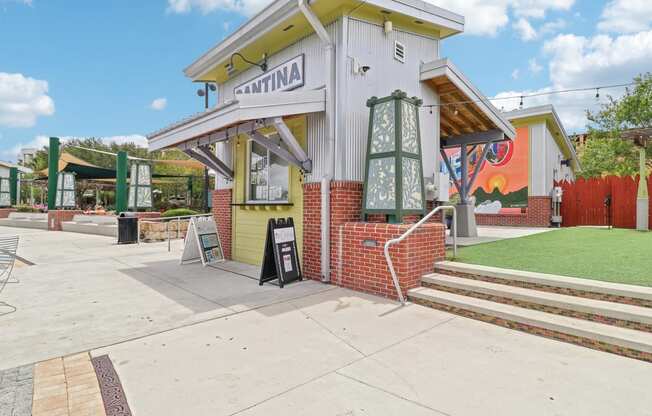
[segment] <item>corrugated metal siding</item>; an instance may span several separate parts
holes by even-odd
[[[421,64],[438,58],[439,40],[397,30],[385,35],[382,26],[350,18],[348,24],[348,42],[347,61],[345,74],[337,74],[348,78],[342,94],[347,107],[342,111],[345,134],[337,139],[335,179],[348,180],[363,180],[368,124],[368,109],[365,104],[370,96],[385,96],[397,89],[405,91],[408,95],[422,98],[425,104],[436,103],[437,96],[430,88],[420,82],[419,77]],[[422,140],[430,142],[423,147],[429,149],[438,148],[439,134],[436,111],[431,115],[428,109],[422,109],[420,115],[422,123]],[[394,59],[394,41],[400,41],[405,47],[406,53],[405,64]],[[361,65],[368,65],[371,69],[365,76],[352,74],[353,58]],[[427,170],[435,171],[438,167],[435,154],[433,160],[428,163]]]
[[[315,89],[325,85],[326,69],[325,55],[322,44],[317,35],[313,33],[281,51],[268,57],[268,63],[270,68],[277,66],[294,57],[301,54],[305,54],[305,85],[300,89]],[[262,73],[258,67],[252,67],[247,70],[236,75],[220,86],[219,91],[219,99],[221,103],[234,97],[234,87],[258,76]],[[338,31],[340,24],[339,20],[330,24],[326,27],[330,35],[335,37]]]
[[[315,89],[324,87],[326,83],[327,64],[322,43],[315,33],[298,41],[287,48],[268,58],[270,69],[300,54],[305,54],[305,85],[300,89]],[[307,135],[306,139],[308,156],[313,162],[313,172],[304,179],[308,182],[320,181],[324,174],[328,148],[326,135],[325,114],[321,113],[307,114]],[[243,72],[218,87],[218,92],[220,103],[233,98],[233,91],[234,87],[261,74],[259,69],[255,67]],[[335,43],[341,32],[341,19],[325,26]]]

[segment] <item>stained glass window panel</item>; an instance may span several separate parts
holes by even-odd
[[[138,207],[141,208],[148,208],[152,207],[152,199],[151,188],[149,187],[139,187],[137,196],[138,198]]]
[[[403,101],[401,102],[402,110],[402,151],[417,154],[419,153],[417,111],[417,107],[407,102]]]
[[[366,209],[396,209],[396,185],[395,158],[393,157],[381,158],[369,160],[369,165],[368,186],[366,202]]]
[[[10,183],[9,178],[0,178],[0,192],[4,193],[7,192],[7,193],[10,192]]]
[[[395,102],[392,100],[378,104],[374,108],[372,126],[372,133],[370,153],[374,154],[378,153],[391,152],[395,150]]]
[[[403,181],[402,185],[403,197],[403,209],[409,210],[416,209],[423,209],[422,180],[418,159],[408,158],[402,158],[402,171]]]
[[[11,205],[10,196],[10,194],[8,193],[0,193],[0,207],[7,207]]]

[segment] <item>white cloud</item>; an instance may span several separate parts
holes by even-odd
[[[537,33],[528,20],[524,18],[520,18],[518,21],[513,24],[513,28],[517,31],[523,41],[528,41],[533,40],[537,38]]]
[[[2,159],[7,159],[12,161],[16,160],[20,153],[21,149],[26,148],[35,148],[40,150],[45,146],[49,146],[49,137],[44,135],[38,135],[30,141],[17,143],[17,144],[7,149],[0,150],[0,155]],[[134,143],[145,148],[147,145],[147,140],[145,136],[137,134],[133,134],[131,135],[119,135],[113,136],[97,137],[106,144],[115,143],[119,144]],[[86,137],[66,136],[59,136],[60,140],[62,144],[73,139],[82,139]]]
[[[576,0],[425,0],[428,2],[462,15],[466,18],[465,32],[474,35],[487,35],[494,36],[509,23],[509,15],[510,9],[517,17],[534,18],[543,18],[548,10],[569,10]],[[249,17],[263,9],[266,5],[270,4],[272,0],[168,0],[167,12],[176,13],[186,13],[197,10],[205,14],[219,10],[235,12]]]
[[[167,104],[167,99],[162,97],[161,98],[157,98],[152,101],[150,105],[150,108],[157,111],[160,111],[166,108]]]
[[[544,53],[551,58],[548,66],[551,85],[537,90],[519,91],[504,91],[495,97],[519,96],[573,88],[592,87],[603,85],[611,85],[631,82],[633,77],[652,68],[652,30],[630,35],[623,35],[612,37],[605,35],[586,37],[569,34],[559,35],[544,44]],[[566,128],[570,132],[585,130],[587,121],[585,115],[587,109],[594,111],[599,108],[599,104],[605,100],[607,95],[618,97],[623,94],[624,88],[600,90],[600,99],[596,100],[596,90],[524,98],[524,107],[546,104],[554,104]],[[495,100],[494,105],[505,110],[518,109],[520,98],[513,98],[508,100]]]
[[[536,58],[530,58],[528,62],[528,67],[529,69],[533,74],[537,74],[543,70],[543,67],[537,62]]]
[[[652,30],[635,34],[612,37],[607,35],[599,35],[589,38],[572,34],[560,35],[544,44],[544,50],[551,58],[549,69],[552,83],[556,85],[571,86],[628,82],[636,75],[648,71],[652,68]]]
[[[520,70],[517,68],[513,70],[511,74],[512,79],[518,79],[520,75]]]
[[[201,13],[206,14],[218,10],[235,12],[247,16],[252,16],[261,10],[267,5],[271,3],[271,0],[168,0],[168,12],[175,13],[188,13],[197,8]]]
[[[509,17],[510,11],[516,16],[523,19],[529,26],[529,22],[525,18],[543,19],[549,10],[569,10],[574,4],[576,0],[425,0],[431,3],[462,15],[466,17],[465,33],[476,35],[487,35],[494,36],[509,23]]]
[[[611,0],[604,9],[601,15],[601,19],[598,25],[598,29],[609,32],[624,33],[633,33],[648,30],[652,23],[652,1],[648,0]]]
[[[23,75],[19,73],[11,73],[0,72],[0,125],[11,127],[31,127],[35,125],[36,121],[39,116],[49,116],[54,114],[55,109],[53,99],[47,95],[48,89],[48,82],[41,80],[37,80]]]

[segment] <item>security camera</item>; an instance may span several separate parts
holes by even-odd
[[[365,65],[361,67],[362,73],[365,74],[371,69],[371,67],[367,65]]]

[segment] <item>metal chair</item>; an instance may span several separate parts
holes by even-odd
[[[0,237],[0,296],[8,283],[18,283],[17,279],[10,282],[15,262],[19,240],[19,236],[6,236],[4,237]],[[4,312],[0,311],[0,316],[6,315],[16,311],[16,307],[0,300],[0,308],[9,308],[10,310]]]

